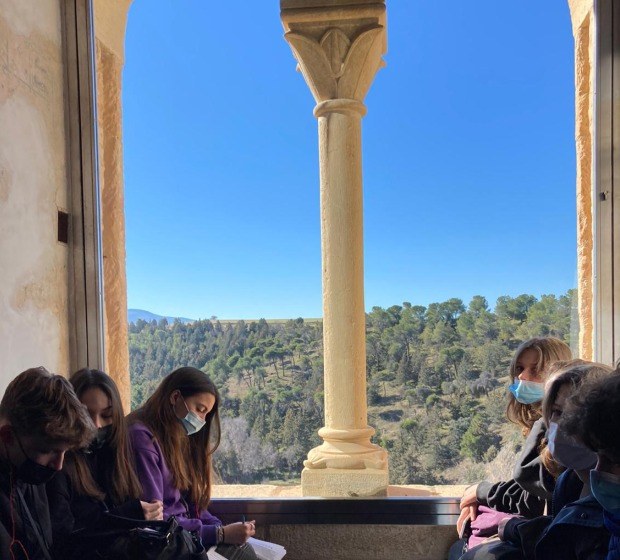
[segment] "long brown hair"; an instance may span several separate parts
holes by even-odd
[[[538,356],[537,371],[544,375],[549,365],[556,361],[568,361],[572,359],[571,351],[568,345],[556,337],[537,337],[525,341],[517,348],[510,365],[511,384],[518,378],[517,363],[525,351],[531,349],[537,352]],[[536,421],[541,417],[541,403],[523,404],[519,402],[510,394],[506,415],[510,421],[522,427],[523,434],[527,435]]]
[[[585,380],[596,380],[609,376],[613,369],[603,364],[576,359],[562,364],[556,371],[550,372],[545,388],[545,395],[542,405],[542,415],[547,429],[553,414],[553,408],[561,388],[565,385],[570,385],[572,396]],[[562,472],[563,468],[554,459],[547,447],[546,437],[541,444],[540,453],[541,461],[547,470],[556,477]]]
[[[73,374],[70,380],[79,399],[88,390],[94,388],[100,389],[110,400],[112,413],[112,422],[109,435],[108,444],[114,452],[114,462],[111,477],[112,485],[109,497],[113,503],[119,504],[131,499],[140,498],[142,491],[141,485],[135,471],[134,458],[127,431],[127,425],[120,395],[117,387],[112,378],[102,371],[84,368]],[[74,487],[79,494],[105,499],[105,495],[94,479],[83,453],[77,452],[69,456],[66,465],[66,471]]]
[[[164,378],[151,397],[137,410],[130,415],[130,422],[140,421],[144,423],[152,432],[162,449],[166,463],[172,474],[174,486],[181,492],[187,492],[191,500],[200,510],[204,510],[210,502],[212,466],[210,457],[220,444],[219,394],[214,384],[204,372],[192,367],[183,367],[174,371]],[[175,413],[170,401],[171,394],[177,389],[183,398],[203,393],[209,393],[215,397],[215,404],[206,416],[204,428],[189,437]]]

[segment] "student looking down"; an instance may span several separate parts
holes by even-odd
[[[151,503],[140,501],[142,489],[136,473],[121,398],[113,379],[100,370],[82,369],[71,376],[70,380],[80,401],[85,405],[91,418],[97,429],[96,436],[88,447],[68,453],[63,470],[46,486],[50,505],[56,554],[64,560],[94,556],[105,558],[114,538],[106,530],[114,521],[110,516],[117,516],[139,520],[161,520],[163,509],[161,502],[155,500]]]
[[[155,500],[163,502],[164,520],[174,515],[181,526],[186,530],[198,533],[205,548],[220,543],[236,545],[243,545],[255,532],[255,521],[225,525],[208,511],[211,493],[212,455],[219,444],[220,436],[219,407],[220,398],[216,387],[205,373],[195,368],[184,367],[174,371],[164,378],[154,393],[143,406],[129,416],[130,423],[129,432],[136,459],[136,467],[143,488],[142,499],[149,502]]]
[[[15,560],[49,560],[53,543],[51,522],[45,486],[63,466],[65,454],[68,450],[88,445],[95,432],[95,428],[84,406],[80,403],[69,382],[60,375],[53,375],[40,367],[27,370],[17,376],[9,385],[0,403],[0,558]]]

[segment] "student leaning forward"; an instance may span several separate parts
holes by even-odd
[[[164,378],[154,393],[143,406],[129,415],[129,432],[136,461],[137,472],[142,485],[142,500],[149,502],[156,500],[163,502],[164,519],[175,516],[180,525],[187,530],[198,534],[205,548],[217,544],[243,545],[255,532],[255,521],[225,525],[208,511],[211,492],[212,455],[219,443],[220,435],[219,408],[220,398],[216,387],[205,373],[195,368],[184,367],[174,371]]]
[[[9,385],[0,403],[0,558],[15,560],[50,560],[52,537],[50,516],[45,485],[62,467],[66,451],[88,445],[95,433],[95,428],[85,408],[80,402],[69,382],[60,375],[52,375],[43,368],[32,368],[18,375]]]

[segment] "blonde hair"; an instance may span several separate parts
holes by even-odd
[[[517,363],[525,351],[530,349],[536,351],[538,355],[537,371],[546,376],[550,364],[557,361],[570,361],[572,357],[570,347],[558,338],[552,337],[537,337],[525,341],[517,348],[510,365],[511,384],[518,376],[517,369]],[[523,434],[527,435],[536,421],[541,417],[541,407],[540,403],[526,404],[518,402],[511,393],[506,412],[508,420],[522,427]]]

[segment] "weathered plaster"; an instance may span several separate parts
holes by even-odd
[[[40,365],[67,375],[69,366],[68,247],[57,242],[57,210],[66,209],[68,204],[64,110],[64,78],[60,4],[58,0],[0,0],[0,318],[0,354],[2,361],[0,372],[0,394],[14,376],[26,368]]]

